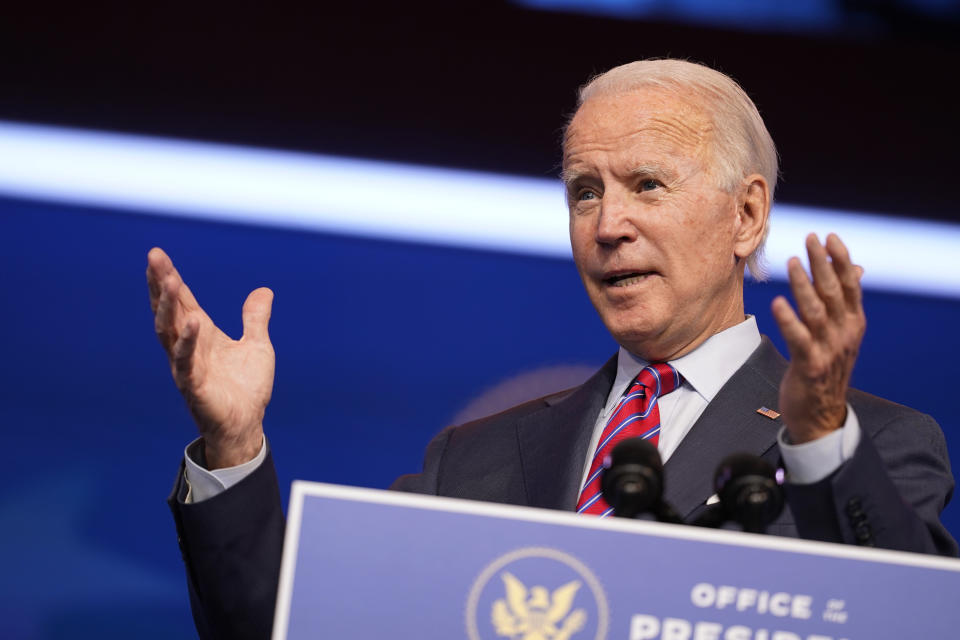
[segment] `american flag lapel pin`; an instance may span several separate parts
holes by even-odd
[[[768,408],[766,406],[762,406],[756,410],[757,413],[766,417],[771,420],[775,420],[779,418],[781,414],[778,412]]]

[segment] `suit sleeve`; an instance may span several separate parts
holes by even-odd
[[[181,463],[174,490],[168,501],[175,520],[181,552],[186,568],[192,612],[200,638],[206,640],[235,639],[267,639],[271,635],[284,533],[284,518],[272,455],[268,453],[262,465],[230,489],[201,502],[185,505],[184,467]]]
[[[810,485],[787,485],[787,499],[796,519],[797,530],[802,538],[856,544],[908,551],[957,556],[957,544],[940,521],[940,514],[952,495],[954,484],[942,430],[932,418],[897,405],[891,417],[888,405],[886,415],[869,406],[855,406],[864,428],[863,436],[853,457],[827,478]]]

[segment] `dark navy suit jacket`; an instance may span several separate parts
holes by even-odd
[[[858,416],[863,436],[854,457],[829,477],[812,485],[787,485],[787,507],[768,533],[853,544],[866,525],[877,547],[956,556],[958,547],[938,518],[954,487],[942,431],[930,416],[852,389],[847,399]],[[529,402],[491,417],[442,431],[428,446],[422,473],[400,477],[391,488],[398,490],[553,509],[574,510],[582,471],[595,420],[605,403],[617,372],[615,357],[581,387]],[[185,504],[182,466],[170,501],[187,572],[195,623],[202,638],[269,638],[280,565],[284,520],[271,456],[260,468],[228,491],[197,504]],[[711,472],[724,457],[735,452],[753,453],[776,465],[781,461],[776,438],[781,423],[756,413],[761,406],[777,409],[779,383],[788,364],[765,337],[760,346],[719,392],[665,465],[665,498],[687,521],[698,515],[713,492]]]

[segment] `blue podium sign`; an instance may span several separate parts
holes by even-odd
[[[586,640],[847,640],[960,637],[960,560],[650,522],[605,519],[537,509],[319,484],[297,481],[291,497],[273,639],[349,638],[353,639]]]

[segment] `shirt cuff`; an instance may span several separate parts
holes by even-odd
[[[200,502],[213,497],[225,491],[245,478],[258,468],[266,458],[267,444],[264,436],[259,453],[251,460],[243,464],[211,471],[204,468],[201,463],[202,459],[200,451],[203,438],[198,438],[185,447],[185,468],[184,479],[187,485],[187,492],[183,502],[188,504]]]
[[[812,484],[820,481],[833,473],[846,461],[853,457],[861,438],[861,431],[858,419],[851,406],[847,403],[847,413],[843,428],[806,443],[796,445],[787,443],[786,426],[780,429],[777,438],[781,453],[787,472],[788,481],[795,484]]]

